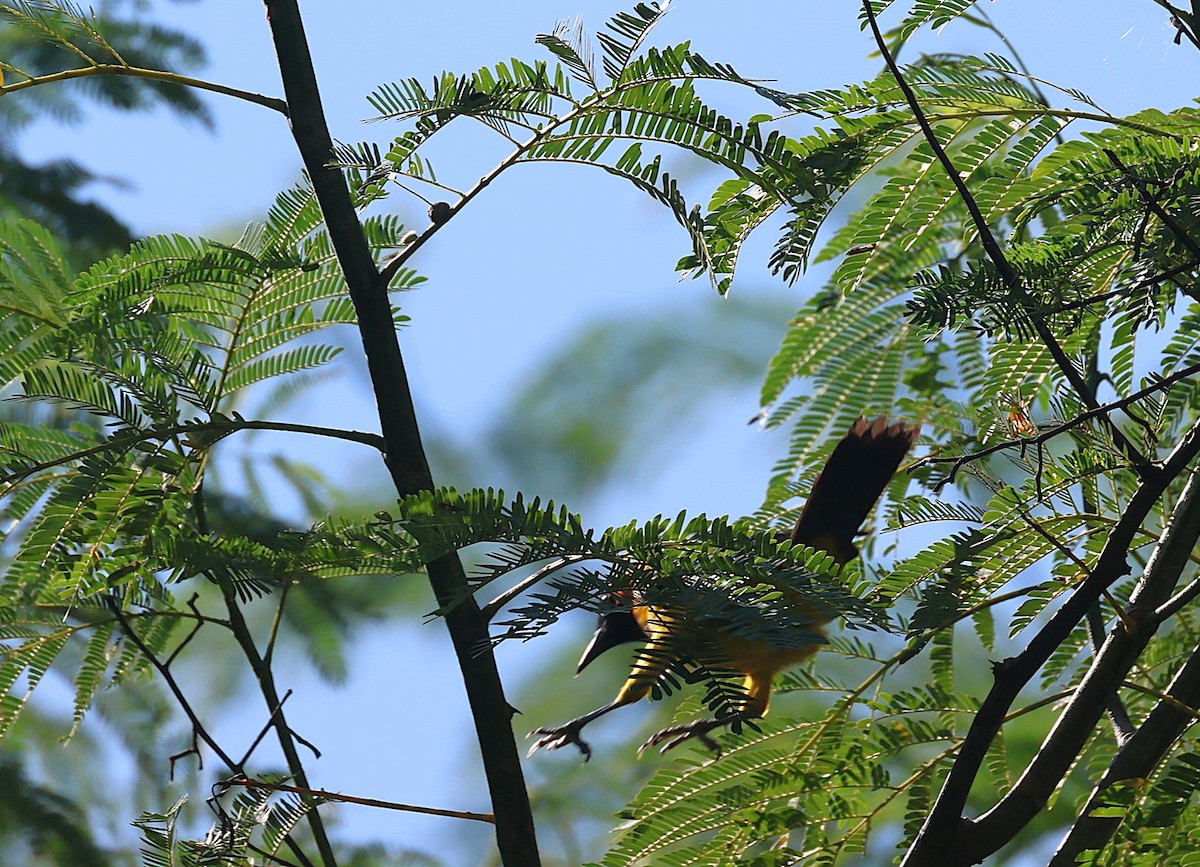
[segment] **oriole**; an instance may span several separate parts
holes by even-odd
[[[821,646],[819,640],[782,647],[717,630],[704,636],[704,641],[689,639],[698,627],[685,611],[660,609],[632,601],[633,605],[601,616],[599,627],[580,659],[577,672],[610,648],[629,642],[646,642],[646,647],[613,702],[555,728],[539,728],[530,734],[541,736],[529,752],[575,744],[588,759],[592,750],[580,736],[583,727],[597,718],[646,697],[668,660],[667,653],[653,653],[670,643],[672,654],[743,673],[746,698],[738,712],[720,719],[703,719],[655,733],[641,750],[664,743],[663,752],[695,737],[715,752],[720,750],[708,734],[717,727],[766,715],[775,673],[812,655]],[[853,539],[919,434],[921,428],[900,423],[889,424],[884,416],[871,421],[860,417],[834,449],[816,481],[794,528],[787,537],[794,543],[826,551],[842,566],[858,555]],[[794,601],[791,612],[811,621],[811,629],[818,637],[835,612],[803,594],[788,590]]]

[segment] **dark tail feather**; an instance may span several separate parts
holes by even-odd
[[[810,496],[790,537],[791,541],[827,550],[840,562],[847,562],[858,554],[853,541],[866,517],[895,473],[910,448],[919,436],[920,426],[909,426],[903,423],[888,424],[886,418],[882,416],[871,421],[860,417],[852,426],[847,436],[836,446],[815,482]]]

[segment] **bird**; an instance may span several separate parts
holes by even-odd
[[[705,718],[657,732],[644,743],[638,752],[661,745],[664,753],[694,737],[719,756],[720,748],[710,735],[714,729],[764,717],[769,707],[773,677],[780,671],[806,659],[825,643],[824,626],[837,615],[831,607],[788,587],[784,591],[790,622],[805,630],[786,646],[725,631],[710,618],[702,623],[681,609],[643,604],[628,590],[616,591],[608,600],[615,608],[601,616],[597,630],[580,658],[577,674],[607,650],[629,642],[645,642],[627,680],[610,703],[557,727],[535,729],[529,737],[539,736],[528,753],[556,750],[571,743],[589,760],[592,754],[591,746],[580,736],[583,728],[596,719],[647,696],[672,659],[680,658],[742,674],[745,697],[736,711],[719,718]],[[859,417],[828,457],[791,532],[778,534],[782,539],[828,553],[840,568],[859,554],[853,540],[919,435],[921,426],[889,421],[884,415],[874,419]]]

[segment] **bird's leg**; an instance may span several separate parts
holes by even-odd
[[[718,743],[708,735],[715,729],[733,724],[762,718],[766,713],[769,705],[773,670],[748,672],[744,684],[746,698],[738,711],[719,718],[707,718],[661,730],[650,737],[639,750],[639,755],[646,750],[664,743],[659,753],[665,753],[692,738],[699,740],[719,758],[722,753]]]
[[[714,753],[718,759],[723,753],[719,745],[709,734],[715,729],[752,718],[747,712],[743,711],[721,718],[709,718],[701,719],[682,725],[666,728],[652,735],[639,749],[639,755],[646,750],[657,747],[665,742],[659,752],[664,754],[690,739],[698,740]]]
[[[585,762],[589,760],[592,752],[590,746],[579,736],[583,727],[599,717],[630,702],[618,700],[557,727],[536,729],[528,736],[541,735],[526,754],[531,755],[540,749],[555,750],[572,743],[579,748],[584,757]]]
[[[529,750],[529,756],[540,749],[555,750],[569,743],[577,746],[588,761],[591,754],[590,746],[579,736],[582,728],[595,719],[616,709],[639,701],[649,693],[653,684],[663,669],[663,660],[661,656],[648,662],[639,658],[631,674],[611,703],[555,728],[539,728],[529,734],[542,736]],[[585,652],[584,665],[588,660],[588,652]]]

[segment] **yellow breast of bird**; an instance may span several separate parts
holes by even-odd
[[[789,611],[797,620],[806,622],[802,634],[791,640],[775,641],[738,635],[729,630],[729,623],[715,618],[698,619],[685,612],[642,605],[634,608],[635,615],[648,635],[648,646],[671,650],[673,655],[711,667],[731,669],[744,674],[770,674],[807,659],[824,644],[825,626],[836,614],[827,606],[795,591],[785,591],[790,600]]]

